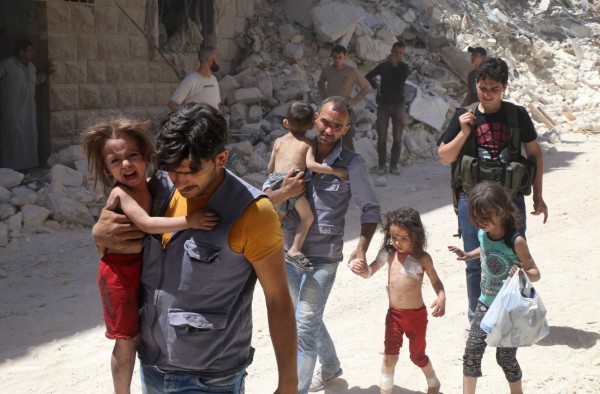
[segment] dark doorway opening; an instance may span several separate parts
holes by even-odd
[[[48,43],[46,31],[46,2],[29,0],[14,1],[6,0],[0,0],[0,59],[5,59],[12,56],[15,43],[19,39],[26,39],[32,42],[35,53],[33,62],[38,72],[44,71],[48,58]],[[37,116],[38,142],[38,158],[40,166],[46,166],[47,160],[51,153],[50,112],[49,107],[49,89],[47,81],[37,86],[35,95]]]
[[[163,50],[181,53],[196,53],[202,45],[213,45],[215,34],[215,14],[213,0],[158,0],[159,40],[159,45]]]

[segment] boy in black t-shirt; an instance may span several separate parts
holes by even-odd
[[[494,57],[487,57],[477,69],[476,85],[479,102],[474,112],[463,108],[457,110],[446,131],[438,150],[438,154],[442,163],[451,164],[461,156],[462,149],[470,134],[474,132],[479,159],[507,162],[510,129],[505,108],[508,104],[501,100],[507,87],[508,77],[508,66],[504,60]],[[532,214],[537,215],[543,214],[545,223],[548,216],[548,210],[542,196],[543,162],[542,151],[536,140],[537,136],[534,126],[529,115],[523,107],[517,105],[518,122],[521,133],[520,140],[526,156],[535,158],[537,162],[537,172],[533,187],[533,201],[534,209]],[[475,226],[469,221],[467,208],[468,204],[466,192],[458,194],[458,214],[465,250],[472,250],[480,246]],[[480,294],[481,265],[480,259],[466,261],[467,292],[469,304],[468,317],[472,319]],[[523,194],[516,194],[512,200],[517,205],[520,222],[519,232],[525,234],[525,218],[526,212]]]

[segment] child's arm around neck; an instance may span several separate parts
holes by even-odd
[[[125,186],[116,186],[111,192],[108,200],[109,204],[116,200],[124,214],[141,230],[149,234],[161,234],[193,228],[211,229],[218,223],[218,219],[214,213],[202,210],[186,216],[174,217],[152,217],[147,212],[133,197],[130,190]]]

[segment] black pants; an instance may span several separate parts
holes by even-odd
[[[467,377],[482,377],[481,366],[481,361],[487,345],[485,341],[487,335],[480,327],[480,323],[488,309],[484,304],[478,302],[470,329],[469,337],[467,341],[463,358],[463,375]],[[498,347],[496,351],[496,360],[502,369],[508,382],[513,383],[522,379],[522,372],[516,357],[517,348],[506,348]]]

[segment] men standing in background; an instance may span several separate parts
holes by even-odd
[[[468,46],[468,52],[471,53],[471,64],[474,65],[474,69],[469,72],[467,81],[468,83],[468,87],[467,94],[462,104],[463,107],[467,106],[473,103],[478,101],[477,91],[476,86],[476,71],[479,66],[485,59],[487,55],[487,51],[482,47],[474,47]]]
[[[393,44],[387,61],[379,64],[365,76],[373,88],[377,88],[378,92],[376,100],[378,105],[376,127],[378,136],[377,147],[379,160],[378,175],[386,175],[386,149],[387,131],[390,118],[392,122],[392,132],[393,140],[389,168],[389,172],[394,175],[400,175],[398,166],[401,150],[402,136],[404,125],[404,84],[409,74],[409,66],[402,61],[405,51],[405,42],[401,40]],[[380,82],[378,87],[375,78],[380,76]]]
[[[49,61],[46,73],[37,73],[33,63],[34,51],[32,41],[21,39],[16,42],[13,56],[0,62],[0,168],[10,168],[16,170],[23,170],[38,167],[38,138],[35,95],[36,85],[43,83],[46,79],[47,75],[55,71]]]
[[[354,106],[363,100],[371,89],[369,82],[364,77],[356,68],[346,65],[347,55],[347,51],[345,47],[341,45],[335,45],[332,49],[330,56],[333,64],[324,68],[322,71],[318,81],[318,88],[321,98],[336,96],[340,96],[346,98]],[[355,131],[350,123],[350,128],[346,134],[342,137],[343,146],[348,148],[354,150],[353,138]],[[352,96],[355,86],[359,87],[360,91],[353,97]]]
[[[169,101],[167,105],[173,111],[180,105],[188,102],[208,104],[218,110],[221,101],[218,81],[212,73],[220,71],[220,53],[213,47],[202,47],[198,53],[198,57],[200,64],[199,68],[185,77],[181,82]]]

